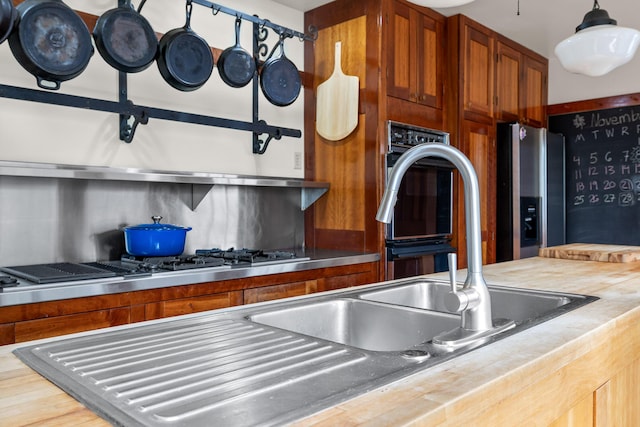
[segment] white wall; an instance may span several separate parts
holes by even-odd
[[[549,74],[548,101],[550,105],[582,100],[594,99],[636,93],[640,93],[640,51],[633,60],[603,76],[597,77],[590,77],[578,74],[574,74],[567,71],[562,67],[558,59],[553,54],[549,58]]]
[[[303,138],[283,137],[280,141],[272,140],[265,155],[253,155],[252,150],[252,134],[248,132],[152,119],[145,125],[140,125],[131,144],[120,141],[118,135],[118,115],[0,98],[0,160],[26,161],[168,170],[212,172],[302,178],[304,170],[294,168],[295,152],[304,155]],[[251,85],[239,89],[226,86],[215,68],[209,82],[194,92],[181,92],[168,85],[162,78],[156,64],[146,70],[128,76],[129,98],[136,104],[245,121],[252,120]],[[117,101],[117,71],[107,64],[96,50],[86,70],[79,76],[62,84],[61,93]],[[223,49],[234,44],[234,17],[220,13],[213,17],[210,9],[194,4],[191,26],[193,30],[206,39],[210,45]],[[303,31],[303,13],[270,1],[235,0],[221,4],[299,31]],[[146,3],[142,12],[156,31],[163,33],[185,24],[185,0],[154,0]],[[303,97],[302,92],[297,101],[289,107],[274,107],[260,94],[260,118],[266,120],[268,124],[303,130]],[[19,65],[6,42],[0,45],[0,83],[37,89],[35,78]],[[98,15],[117,6],[117,0],[65,0],[74,9]],[[303,43],[295,39],[287,39],[285,46],[286,54],[299,68],[303,68]],[[241,42],[245,48],[251,49],[251,23],[244,21],[242,27]],[[277,36],[272,32],[269,38],[271,47]]]

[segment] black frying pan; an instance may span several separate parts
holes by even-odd
[[[8,39],[11,50],[17,61],[28,71],[36,77],[38,86],[42,88],[56,90],[60,88],[60,82],[74,78],[84,71],[94,51],[91,41],[91,35],[83,20],[69,7],[60,0],[27,0],[16,7],[19,16],[18,27],[11,34]]]
[[[18,17],[18,13],[13,4],[12,0],[0,0],[0,43],[4,42],[7,39],[14,28]]]
[[[284,35],[281,35],[279,41],[273,49],[269,57],[262,67],[260,74],[260,83],[262,91],[268,101],[277,106],[287,106],[293,103],[297,98],[301,89],[301,79],[297,68],[294,63],[285,56],[284,49]],[[280,51],[278,56],[274,56],[275,51],[278,47]]]
[[[214,62],[211,49],[206,41],[195,33],[190,27],[190,23],[192,8],[192,1],[188,0],[186,6],[186,23],[184,27],[171,30],[163,35],[159,43],[159,53],[157,61],[159,70],[165,81],[175,88],[182,91],[193,91],[204,85],[212,73]]]
[[[247,85],[253,78],[256,68],[256,64],[252,55],[243,48],[240,44],[240,31],[241,19],[237,18],[235,22],[235,45],[224,50],[218,58],[217,67],[221,78],[228,86],[239,88]]]
[[[149,22],[140,14],[140,10],[146,0],[142,2],[138,11],[132,8],[131,0],[127,0],[126,5],[109,10],[99,17],[93,31],[94,40],[99,53],[108,64],[120,71],[131,73],[139,72],[149,67],[156,57],[158,50],[158,39]]]

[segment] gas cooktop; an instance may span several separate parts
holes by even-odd
[[[149,276],[153,274],[206,268],[213,269],[224,269],[262,265],[277,264],[287,262],[306,260],[310,257],[300,257],[293,252],[276,250],[270,251],[251,249],[212,249],[197,249],[194,254],[185,254],[176,256],[158,257],[139,257],[128,255],[123,255],[120,260],[79,263],[58,263],[0,267],[1,271],[11,276],[0,276],[0,288],[6,286],[16,286],[17,281],[12,276],[38,284],[42,284],[116,277],[123,277],[128,278]]]

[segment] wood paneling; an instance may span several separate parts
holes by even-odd
[[[77,313],[81,313],[103,309],[106,307],[112,308],[129,306],[130,293],[123,293],[121,294],[116,294],[82,298],[75,298],[66,300],[62,303],[58,301],[0,307],[0,324],[5,323],[69,315]]]
[[[129,312],[129,308],[113,308],[115,309],[102,310],[70,315],[19,322],[15,323],[15,342],[23,342],[67,334],[126,324],[130,322]]]
[[[235,291],[188,298],[171,300],[154,303],[146,304],[145,309],[145,320],[150,320],[211,310],[229,307],[242,304],[242,291]]]
[[[386,92],[389,96],[403,99],[410,102],[429,106],[438,109],[442,109],[443,85],[444,20],[442,16],[426,9],[398,1],[392,1],[390,5],[390,12],[387,20],[388,26],[386,30],[386,52],[388,56],[386,71]]]
[[[315,132],[314,179],[332,183],[329,192],[313,205],[315,227],[319,229],[363,232],[365,228],[365,192],[366,156],[365,139],[366,118],[365,114],[359,114],[359,123],[354,132],[341,141],[326,141]],[[336,41],[342,41],[342,65],[344,74],[358,76],[361,87],[366,88],[366,18],[362,16],[337,25],[320,30],[315,46],[317,60],[314,64],[314,87],[325,81],[333,71],[332,62],[327,59],[332,58]],[[348,248],[363,248],[364,240],[347,242]]]
[[[547,107],[547,116],[559,115],[578,112],[612,108],[623,107],[627,106],[640,105],[640,92],[632,94],[608,97],[557,104],[551,105]]]
[[[550,424],[549,427],[585,427],[594,426],[594,394],[590,393],[576,405],[559,418]]]
[[[461,53],[464,57],[464,90],[463,107],[465,111],[492,118],[494,109],[494,46],[491,31],[475,24],[464,26],[463,48]],[[464,116],[472,119],[475,116]]]
[[[473,165],[477,176],[480,189],[480,214],[483,264],[495,263],[496,192],[496,154],[495,129],[491,126],[469,121],[463,121],[463,141],[461,149],[467,156]],[[459,267],[466,266],[466,228],[464,210],[464,189],[463,182],[459,177],[458,182],[459,192],[457,198],[459,212],[458,219],[458,226],[459,234],[458,245]]]
[[[522,55],[518,50],[499,40],[496,44],[497,61],[496,72],[496,84],[497,104],[496,119],[504,121],[518,121],[520,117],[520,91],[522,90],[520,86],[520,73],[522,60]]]
[[[317,280],[308,280],[310,281],[292,283],[249,289],[244,291],[244,303],[247,304],[269,301],[283,298],[306,295],[317,291]]]
[[[524,78],[523,97],[521,102],[523,114],[522,121],[532,126],[545,127],[547,123],[546,116],[548,63],[546,61],[538,60],[531,57],[524,57],[523,70]]]
[[[15,324],[13,323],[6,324],[0,325],[0,345],[10,344],[15,342]]]
[[[596,391],[596,427],[636,426],[640,424],[640,382],[640,358],[636,360],[617,373],[610,381]],[[629,357],[633,354],[627,354]]]

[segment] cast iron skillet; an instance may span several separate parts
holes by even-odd
[[[91,35],[83,20],[69,7],[60,0],[27,0],[16,7],[19,17],[18,27],[9,35],[9,44],[12,52],[17,61],[28,71],[36,77],[38,86],[44,89],[56,90],[60,88],[60,82],[72,79],[84,71],[94,51],[91,41]]]
[[[131,0],[127,0],[126,5],[109,10],[99,17],[93,31],[93,35],[98,52],[108,64],[120,71],[131,73],[139,72],[149,67],[156,57],[158,50],[158,39],[150,24],[140,13],[141,9],[146,1],[142,1],[137,12],[131,5]]]
[[[14,8],[12,0],[0,0],[0,43],[4,42],[7,39],[14,28],[18,17],[18,11]]]
[[[278,43],[274,47],[269,57],[262,67],[260,74],[261,78],[260,83],[262,91],[268,101],[277,106],[287,106],[293,103],[297,98],[301,89],[301,79],[297,68],[294,63],[285,56],[283,45],[285,35],[281,34]],[[273,55],[278,46],[280,51],[279,55],[274,57]]]
[[[188,0],[186,4],[186,23],[184,27],[171,30],[163,35],[159,43],[159,55],[157,60],[158,68],[165,81],[175,88],[182,91],[192,91],[198,89],[208,80],[212,72],[214,63],[212,52],[207,42],[190,29],[190,23],[192,8],[192,1]]]
[[[221,54],[218,59],[217,65],[220,76],[227,85],[238,88],[245,86],[252,80],[256,69],[256,64],[252,55],[240,46],[240,31],[241,19],[237,18],[235,22],[235,45],[224,50]]]

